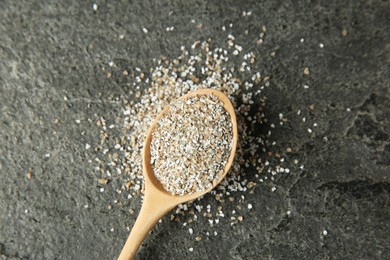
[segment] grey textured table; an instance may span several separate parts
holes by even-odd
[[[390,5],[389,1],[167,1],[98,1],[95,12],[92,1],[0,1],[0,259],[112,259],[116,257],[129,232],[124,227],[133,223],[136,216],[128,213],[129,203],[138,211],[140,202],[137,198],[125,205],[106,208],[116,199],[126,201],[126,194],[117,194],[109,184],[104,193],[100,192],[90,159],[94,158],[92,152],[85,152],[85,143],[98,143],[99,129],[87,119],[103,115],[108,119],[121,112],[109,98],[126,94],[130,90],[117,74],[109,79],[100,69],[113,59],[120,69],[139,67],[145,69],[152,67],[152,59],[162,55],[173,58],[180,54],[180,45],[190,46],[194,41],[211,37],[217,42],[226,39],[220,27],[233,23],[232,34],[241,36],[244,29],[260,25],[267,25],[266,41],[258,51],[261,55],[258,69],[271,75],[272,88],[268,89],[266,113],[270,120],[276,121],[280,112],[287,113],[314,103],[316,107],[308,116],[319,125],[314,136],[301,134],[307,130],[297,118],[272,133],[279,146],[291,145],[305,164],[304,171],[274,180],[277,190],[272,193],[268,184],[260,185],[252,193],[244,196],[257,207],[245,215],[243,223],[230,227],[228,220],[217,227],[219,235],[195,242],[180,223],[165,221],[149,236],[138,256],[143,259],[390,259],[390,210],[389,205],[390,181]],[[310,91],[293,91],[292,86],[303,85],[302,67],[310,67]],[[207,220],[201,220],[194,226],[199,230],[208,230]],[[250,32],[246,39],[253,42],[259,34]],[[242,11],[252,11],[251,19],[242,18]],[[203,24],[202,30],[196,29],[191,19]],[[204,205],[209,204],[212,198],[205,196]],[[165,27],[175,26],[172,32],[167,33]],[[291,216],[286,217],[286,209],[292,209]],[[147,27],[149,31],[146,35],[142,27]],[[305,39],[304,48],[299,41]],[[32,179],[26,178],[31,171]]]

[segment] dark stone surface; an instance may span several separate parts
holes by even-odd
[[[235,24],[231,30],[246,49],[252,48],[260,58],[258,70],[270,75],[272,87],[267,90],[268,102],[266,113],[270,122],[278,122],[278,113],[283,112],[290,119],[286,125],[273,131],[273,137],[281,148],[291,146],[295,151],[289,159],[299,158],[306,168],[278,178],[272,183],[259,184],[252,194],[246,194],[247,201],[255,205],[255,209],[246,213],[244,222],[231,228],[228,219],[213,229],[220,233],[196,243],[181,224],[166,221],[158,225],[146,241],[139,255],[143,259],[390,259],[389,219],[390,167],[390,1],[208,1],[97,1],[99,9],[95,12],[90,1],[0,1],[0,259],[112,259],[116,257],[129,233],[123,227],[134,222],[135,216],[128,213],[129,204],[138,211],[140,202],[137,198],[122,207],[106,208],[116,200],[125,200],[126,194],[116,194],[112,184],[104,193],[99,192],[97,178],[89,161],[95,154],[84,150],[85,143],[97,144],[99,133],[96,124],[86,119],[101,115],[113,119],[120,108],[108,98],[124,94],[129,90],[117,74],[108,80],[100,69],[112,60],[122,69],[149,68],[153,58],[178,56],[181,45],[190,45],[196,40],[212,37],[216,43],[223,42],[226,36],[220,29],[222,25]],[[307,127],[295,113],[300,108],[310,123],[318,122],[313,135],[307,135]],[[267,25],[266,40],[260,48],[254,45],[259,33],[253,29]],[[195,226],[196,231],[209,229],[207,221],[200,219]],[[203,30],[196,29],[191,19],[203,24]],[[252,17],[241,17],[244,10],[253,12]],[[309,77],[302,74],[304,67],[310,67]],[[175,31],[168,33],[164,30],[169,26],[175,26]],[[310,85],[310,90],[303,91],[302,83]],[[204,205],[209,204],[212,198],[205,196]],[[33,177],[30,181],[25,175],[31,170]],[[150,29],[148,34],[142,33],[142,26]],[[349,33],[346,37],[340,36],[343,29]],[[247,27],[250,31],[249,36],[242,33]],[[273,184],[278,188],[274,193],[270,191]],[[314,110],[307,109],[310,104],[315,104]],[[306,40],[304,46],[299,42],[302,37]],[[119,34],[125,34],[123,41],[118,38]],[[329,235],[321,235],[325,228]],[[275,50],[276,57],[269,55]]]

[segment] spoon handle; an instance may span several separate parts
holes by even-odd
[[[163,198],[160,198],[156,196],[150,195],[146,193],[144,199],[141,209],[136,221],[124,246],[117,260],[132,260],[136,254],[140,246],[145,238],[149,232],[162,217],[176,205],[170,203]]]

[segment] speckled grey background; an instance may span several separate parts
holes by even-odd
[[[92,1],[0,1],[0,259],[115,259],[129,233],[123,227],[132,225],[136,217],[128,213],[129,206],[139,211],[140,199],[128,201],[125,194],[115,193],[115,179],[102,194],[90,160],[97,156],[92,151],[85,151],[85,143],[98,144],[99,134],[95,119],[103,114],[108,120],[121,112],[120,107],[111,99],[129,92],[126,80],[117,72],[109,80],[101,69],[114,60],[118,71],[139,67],[146,70],[152,65],[152,59],[162,55],[173,58],[180,54],[180,45],[190,46],[195,40],[212,37],[216,44],[226,39],[226,33],[220,29],[222,25],[235,24],[230,30],[242,43],[244,48],[253,50],[259,58],[258,70],[271,76],[266,115],[271,122],[278,122],[278,114],[282,112],[290,119],[285,126],[274,130],[272,137],[280,148],[291,146],[294,150],[289,159],[299,158],[306,167],[257,186],[252,194],[245,194],[246,200],[254,205],[254,209],[244,214],[244,222],[231,228],[229,220],[222,220],[214,229],[220,234],[196,242],[183,225],[164,220],[147,239],[138,256],[142,259],[390,259],[390,210],[389,205],[390,181],[390,1],[96,1],[99,10],[93,11]],[[302,109],[310,123],[319,123],[314,133],[310,136],[300,117],[293,116],[298,109]],[[264,44],[257,48],[254,43],[263,24],[268,28]],[[205,218],[194,225],[195,232],[206,231],[210,228]],[[252,17],[241,17],[242,11],[253,11]],[[303,67],[310,67],[310,76],[303,76]],[[211,197],[205,196],[204,205],[212,203]],[[173,33],[164,31],[169,26],[175,26]],[[30,170],[33,175],[32,180],[25,177]],[[143,33],[142,26],[150,29],[148,34]],[[348,32],[347,37],[340,36],[343,29]],[[311,104],[315,104],[315,110],[306,109]],[[311,85],[305,92],[302,84]],[[195,27],[199,23],[203,24],[202,30]],[[249,29],[249,35],[242,34],[245,29]],[[113,200],[122,201],[117,206]],[[273,185],[278,189],[271,193]]]

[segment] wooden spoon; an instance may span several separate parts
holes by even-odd
[[[228,97],[219,91],[211,89],[198,89],[179,98],[184,99],[195,96],[211,94],[217,97],[223,104],[223,106],[230,116],[233,130],[233,144],[229,159],[225,166],[223,174],[219,178],[214,180],[212,187],[206,190],[186,195],[173,195],[165,190],[154,174],[151,162],[150,146],[152,138],[152,133],[157,125],[158,120],[169,110],[168,106],[164,108],[154,121],[151,126],[147,134],[144,146],[143,155],[143,168],[145,188],[144,199],[140,212],[131,232],[124,246],[118,259],[123,260],[133,259],[142,242],[148,233],[161,218],[172,209],[179,204],[193,200],[209,192],[220,183],[232,165],[236,149],[238,136],[236,117],[234,108]]]

